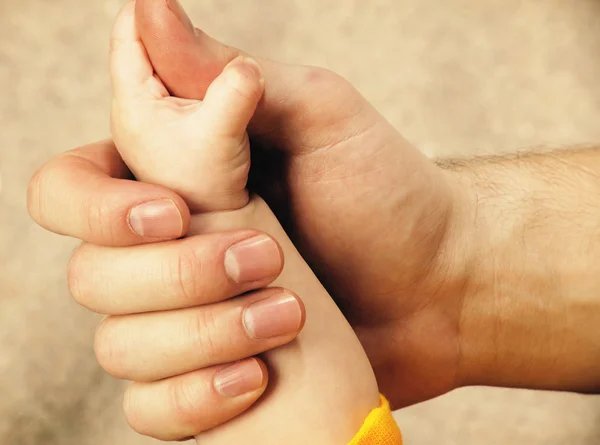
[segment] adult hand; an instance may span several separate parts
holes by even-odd
[[[253,187],[269,202],[305,257],[342,308],[359,335],[375,368],[382,389],[396,408],[447,392],[458,384],[460,295],[465,283],[465,256],[456,227],[463,215],[461,196],[453,180],[415,149],[346,81],[335,74],[319,68],[285,65],[258,58],[265,77],[266,92],[249,129],[253,141]],[[137,0],[138,28],[157,73],[173,94],[179,97],[202,99],[208,86],[228,62],[241,54],[240,50],[221,44],[194,27],[181,7],[174,1]]]
[[[28,196],[29,211],[36,221],[51,231],[88,241],[75,251],[69,266],[69,287],[76,300],[96,312],[113,315],[103,321],[97,331],[95,348],[100,364],[115,376],[138,381],[129,387],[125,400],[125,411],[132,426],[149,435],[165,438],[179,437],[182,431],[193,434],[222,423],[244,411],[262,395],[267,385],[267,370],[259,358],[247,359],[249,350],[256,354],[288,342],[298,334],[294,331],[275,335],[251,335],[244,323],[244,310],[255,302],[281,299],[283,294],[270,289],[248,292],[268,285],[278,276],[283,266],[281,251],[275,240],[254,230],[242,230],[177,239],[188,231],[190,214],[183,200],[172,192],[161,187],[133,181],[112,142],[104,141],[76,149],[60,156],[45,165],[31,181]],[[246,387],[220,390],[217,382],[236,370],[249,376]],[[173,312],[174,316],[161,316],[155,311],[186,307],[191,309]],[[255,324],[252,328],[273,334],[277,326],[264,327]],[[246,295],[221,304],[213,304],[241,294]],[[243,360],[232,368],[220,364]],[[190,357],[199,360],[188,367]],[[160,240],[171,240],[156,244],[147,244]],[[287,292],[288,301],[295,297]]]
[[[438,395],[459,385],[459,347],[460,291],[464,283],[460,239],[454,229],[461,213],[453,181],[409,144],[389,125],[347,81],[323,69],[284,65],[259,59],[266,79],[266,95],[252,123],[251,137],[266,150],[258,150],[254,171],[257,189],[272,203],[307,258],[339,302],[357,332],[375,368],[383,391],[397,408]],[[186,233],[190,214],[180,198],[162,188],[123,180],[131,177],[111,143],[107,142],[78,149],[49,163],[33,179],[29,193],[30,213],[43,227],[100,245],[125,246],[177,238]],[[173,1],[137,0],[138,26],[158,74],[175,95],[201,100],[209,83],[239,51],[219,43],[194,28]],[[71,287],[81,300],[105,301],[143,291],[130,272],[116,280],[99,248],[88,244],[86,268],[71,268]],[[212,278],[184,267],[165,268],[158,246],[144,246],[149,270],[167,271],[166,283],[191,283],[190,305],[217,301],[245,290],[216,287],[210,299],[200,298],[197,289],[211,288]],[[196,261],[222,268],[225,248],[197,250],[189,245],[200,241],[192,238],[173,243],[172,258],[190,259],[190,249]],[[110,254],[110,262],[121,265],[120,271],[136,270],[133,250],[123,249]],[[251,288],[263,287],[271,278],[258,274]],[[83,276],[75,271],[86,269],[96,271]],[[273,265],[273,253],[264,260]],[[156,298],[164,295],[156,285]]]

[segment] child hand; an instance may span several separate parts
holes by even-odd
[[[250,166],[250,147],[246,128],[264,91],[264,82],[259,65],[250,58],[240,56],[229,63],[209,88],[203,101],[182,99],[171,96],[154,72],[132,21],[120,21],[115,27],[112,43],[111,72],[114,91],[111,124],[113,138],[120,153],[139,181],[159,183],[173,190],[186,200],[192,213],[240,209],[248,203],[247,183]]]

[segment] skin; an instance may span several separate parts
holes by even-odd
[[[600,225],[597,212],[600,187],[600,148],[592,147],[571,150],[452,162],[447,163],[464,182],[473,204],[469,219],[471,249],[479,253],[465,297],[461,326],[463,366],[463,374],[467,384],[581,392],[595,394],[600,391],[600,302],[600,283],[596,265],[600,256],[600,250],[597,241]]]
[[[397,406],[426,398],[459,385],[481,384],[598,392],[598,368],[598,279],[590,264],[596,264],[599,253],[591,241],[599,230],[594,211],[598,194],[598,150],[575,150],[569,153],[533,155],[527,158],[445,162],[444,171],[416,155],[414,174],[405,176],[407,164],[394,162],[395,154],[379,166],[375,183],[362,168],[376,159],[363,139],[340,138],[335,125],[303,127],[307,114],[298,111],[317,103],[314,111],[326,109],[331,113],[349,110],[357,93],[345,90],[342,98],[333,95],[331,108],[325,108],[323,91],[343,89],[348,85],[325,71],[305,77],[298,94],[281,94],[269,79],[276,74],[260,61],[266,80],[266,95],[250,129],[260,135],[260,122],[279,115],[285,117],[286,127],[272,125],[273,133],[284,140],[271,155],[286,160],[292,172],[287,181],[293,205],[276,209],[285,222],[291,214],[299,223],[292,229],[309,241],[303,250],[316,250],[311,258],[340,258],[340,245],[345,245],[345,262],[353,266],[353,275],[329,262],[320,263],[335,276],[346,276],[348,281],[336,285],[349,290],[341,300],[372,360],[382,387],[389,389]],[[29,197],[32,216],[47,228],[100,244],[125,246],[181,236],[189,223],[189,214],[181,198],[164,188],[109,179],[130,176],[110,141],[79,149],[51,162],[33,179]],[[163,237],[141,237],[133,232],[126,219],[132,206],[146,200],[171,198],[182,212],[179,232]],[[356,208],[357,219],[337,207],[337,200],[328,203],[330,211],[315,196],[300,192],[317,184],[342,197],[364,196],[359,190],[373,184],[392,193],[398,188],[411,207],[390,205],[395,199],[379,192],[360,202],[367,207],[373,196],[379,207],[367,214]],[[139,11],[138,22],[144,41],[166,35],[179,29],[161,2],[138,2],[148,9]],[[206,64],[206,35],[174,39],[174,43],[191,49],[177,53],[148,45],[149,53],[167,87],[167,56],[177,59],[182,53],[192,68],[196,52],[204,54],[197,59]],[[381,286],[356,267],[366,246],[381,249],[367,258],[381,267],[375,277],[406,284],[397,287]],[[209,239],[203,236],[183,240],[180,245],[203,244],[203,262],[218,266],[228,246],[204,243]],[[327,234],[336,228],[334,241],[311,230],[301,203],[315,204],[315,223]],[[338,140],[326,149],[305,153],[311,133],[316,141]],[[315,69],[299,68],[293,70],[276,65],[289,85],[299,85],[291,71],[314,73]],[[101,249],[90,245],[87,265],[107,269],[107,261],[92,254]],[[310,159],[315,159],[311,178],[327,178],[323,181],[302,181]],[[360,287],[373,295],[373,309],[354,291]],[[207,289],[224,297],[236,290],[207,284]],[[186,69],[182,62],[172,74],[204,77]],[[145,292],[144,284],[132,281],[126,289]],[[449,217],[423,219],[426,209]],[[343,128],[357,128],[361,121],[360,113]],[[396,143],[394,152],[405,153],[406,142]],[[349,157],[336,164],[335,154],[342,151]],[[404,280],[421,290],[415,297]],[[431,233],[444,241],[430,246]],[[232,49],[211,52],[217,59]],[[387,244],[373,240],[373,233],[387,240]],[[427,233],[421,228],[428,222],[434,224]],[[98,196],[109,197],[98,207]],[[269,143],[276,136],[261,135]],[[382,123],[380,135],[389,134]],[[435,187],[439,180],[449,187]],[[115,252],[125,257],[128,249]],[[370,242],[354,245],[355,239]],[[424,270],[422,263],[434,266]]]
[[[285,65],[257,58],[265,79],[265,93],[249,126],[254,158],[249,186],[263,195],[303,255],[341,307],[357,333],[377,373],[382,390],[397,408],[447,392],[458,385],[460,292],[467,274],[462,265],[439,253],[445,251],[462,252],[461,239],[452,235],[460,221],[458,182],[415,149],[342,77],[321,68]],[[177,238],[187,232],[190,223],[189,210],[180,196],[165,188],[110,178],[132,178],[112,142],[104,142],[80,148],[49,162],[32,180],[29,192],[29,210],[35,220],[47,229],[92,243],[84,248],[91,262],[98,246],[126,246]],[[161,1],[139,0],[136,5],[136,22],[154,68],[167,88],[182,98],[203,99],[207,85],[239,51],[215,41],[190,27],[189,20],[174,13],[178,10]],[[168,234],[163,231],[158,237],[133,233],[129,218],[131,209],[142,203],[167,199],[175,203],[181,223]],[[176,245],[181,257],[200,241],[190,237]],[[203,261],[218,261],[223,252],[203,251]],[[217,287],[210,293],[230,297],[233,290]],[[87,289],[96,287],[84,279],[71,278]],[[63,186],[72,189],[68,196],[61,192]],[[356,197],[368,196],[357,207]],[[98,271],[109,267],[97,263]],[[266,184],[272,193],[264,193]]]
[[[204,233],[239,228],[260,229],[276,238],[286,261],[273,285],[278,287],[252,293],[220,306],[176,307],[169,312],[159,306],[159,311],[105,318],[96,336],[96,351],[101,364],[113,375],[142,383],[134,384],[128,392],[126,408],[130,424],[139,432],[166,440],[181,439],[195,434],[202,443],[219,445],[240,442],[269,444],[348,443],[356,433],[369,413],[381,403],[373,371],[358,339],[340,311],[291,243],[268,206],[257,196],[249,200],[246,186],[251,152],[245,128],[263,94],[264,80],[255,61],[238,57],[211,83],[203,102],[173,98],[155,76],[134,22],[134,3],[129,3],[121,12],[113,29],[111,60],[113,99],[111,126],[116,145],[138,180],[153,182],[179,191],[193,210],[190,236],[200,228]],[[254,402],[265,390],[266,368],[259,359],[250,359],[226,367],[222,366],[289,342],[304,325],[301,333],[292,344],[269,351],[261,357],[274,377],[268,394],[249,412],[215,429]],[[185,421],[168,414],[175,398]],[[221,414],[209,421],[204,417],[207,410]],[[119,299],[111,298],[117,311],[124,312]],[[258,303],[263,315],[258,318],[251,316]],[[296,294],[302,296],[304,305],[299,304]],[[94,270],[79,269],[92,276]],[[145,269],[142,255],[140,269]],[[237,323],[237,329],[226,328]]]
[[[319,68],[285,65],[257,58],[265,77],[265,94],[249,126],[254,155],[251,187],[266,199],[300,251],[340,306],[358,334],[378,375],[382,390],[397,408],[441,394],[455,387],[459,378],[456,373],[460,358],[456,322],[460,308],[460,298],[448,299],[448,295],[457,295],[467,279],[463,266],[438,255],[441,250],[463,252],[462,239],[452,236],[461,217],[455,217],[463,203],[453,197],[462,195],[454,178],[433,164],[409,143],[345,80],[335,74]],[[179,97],[202,99],[213,76],[241,52],[218,42],[193,27],[188,18],[180,16],[180,9],[159,1],[137,1],[136,16],[139,30],[155,70],[171,93]],[[414,338],[416,332],[433,340],[428,345]],[[422,307],[435,307],[433,311],[423,311]],[[383,186],[389,193],[379,193]]]

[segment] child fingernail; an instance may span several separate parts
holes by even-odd
[[[266,235],[259,235],[234,245],[225,253],[225,270],[230,279],[237,283],[247,283],[261,280],[277,276],[281,272],[282,262],[281,253],[275,241]]]
[[[236,397],[258,390],[263,386],[264,376],[263,369],[255,359],[251,359],[236,363],[220,371],[215,375],[214,382],[215,389],[224,397]]]
[[[166,0],[167,7],[171,10],[178,20],[185,26],[191,30],[195,30],[193,24],[191,20],[178,0]]]
[[[283,293],[255,303],[247,307],[243,314],[243,323],[248,335],[256,339],[268,339],[297,333],[301,328],[303,320],[303,311],[299,302],[293,294]]]
[[[143,237],[162,238],[177,238],[181,236],[183,231],[183,219],[179,209],[172,200],[166,199],[148,202],[132,208],[129,214],[129,223],[134,232]]]

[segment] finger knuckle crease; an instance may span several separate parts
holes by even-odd
[[[112,206],[104,199],[103,199],[86,202],[83,207],[87,218],[88,231],[92,238],[96,239],[105,239],[111,244],[113,244],[117,238],[115,232],[115,228],[112,217]]]
[[[176,287],[180,296],[184,299],[191,305],[197,304],[201,295],[203,290],[202,279],[201,280],[203,266],[202,261],[191,248],[185,248],[179,252],[175,267],[171,272],[171,281]]]
[[[47,212],[45,204],[46,200],[43,198],[47,183],[49,182],[50,171],[47,166],[44,166],[34,174],[28,185],[27,196],[27,205],[29,214],[36,222],[42,226],[47,227]]]
[[[212,311],[208,310],[200,310],[191,317],[188,335],[196,345],[196,349],[201,357],[203,363],[210,364],[214,362],[218,355],[217,326],[217,321]]]
[[[96,330],[94,341],[94,349],[99,365],[110,374],[117,378],[122,376],[122,366],[125,357],[122,335],[114,335],[113,317],[106,317],[100,324]]]
[[[81,267],[82,259],[81,260],[82,254],[85,244],[81,244],[73,253],[67,267],[67,282],[69,291],[76,302],[85,307],[89,307],[89,303],[86,299],[86,293],[83,289],[85,288],[84,282],[85,282],[84,274],[85,268]]]
[[[139,426],[140,424],[140,415],[141,415],[139,406],[136,402],[135,393],[135,384],[131,384],[126,390],[124,394],[123,401],[123,411],[124,411],[126,420],[130,426],[132,428],[139,433],[141,433]]]
[[[176,379],[169,383],[168,389],[170,401],[174,416],[177,420],[185,425],[192,426],[196,429],[202,422],[203,416],[197,394],[185,379]]]

